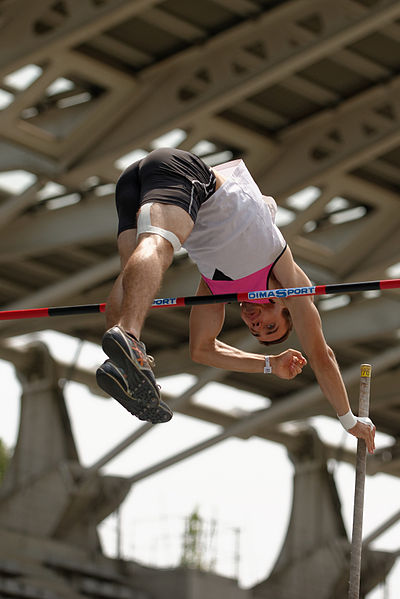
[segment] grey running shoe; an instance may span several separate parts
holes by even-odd
[[[116,400],[126,409],[141,420],[148,421],[155,424],[167,422],[172,419],[173,414],[166,403],[160,400],[159,406],[152,408],[144,407],[142,403],[138,402],[130,393],[128,386],[126,374],[112,363],[111,360],[106,360],[98,369],[96,373],[96,377],[99,387]]]
[[[150,365],[150,360],[154,361],[146,353],[146,348],[144,344],[125,333],[120,327],[114,326],[107,331],[103,337],[102,346],[104,351],[107,355],[118,368],[122,369],[127,378],[128,387],[130,395],[144,408],[155,408],[159,405],[160,397],[160,392]]]

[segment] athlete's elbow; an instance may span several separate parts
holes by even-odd
[[[202,345],[191,343],[190,346],[190,356],[193,362],[205,365],[209,365],[209,360],[208,360],[210,353],[206,348]]]
[[[190,356],[193,362],[201,364],[205,364],[205,352],[200,349],[202,348],[195,347],[191,347],[190,350]]]
[[[310,365],[314,370],[314,365],[318,368],[329,369],[333,367],[337,367],[337,363],[334,351],[326,343],[325,346],[317,350],[314,355],[309,357]]]
[[[330,346],[326,345],[325,354],[325,360],[330,364],[332,364],[337,365],[336,357],[334,352]]]

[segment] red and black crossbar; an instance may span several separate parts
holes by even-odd
[[[400,278],[384,280],[338,284],[309,286],[247,292],[197,296],[158,298],[153,301],[151,308],[192,306],[219,303],[225,303],[263,300],[273,298],[286,298],[316,295],[326,295],[379,290],[384,290],[400,288]],[[105,312],[106,303],[94,304],[43,308],[0,311],[0,320],[11,320],[59,316],[64,316]]]

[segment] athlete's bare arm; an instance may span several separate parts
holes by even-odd
[[[306,356],[314,372],[322,391],[339,416],[347,413],[350,408],[347,394],[334,353],[327,343],[324,337],[321,320],[317,309],[310,297],[297,297],[285,299],[285,304],[291,314],[293,325]],[[284,288],[311,285],[309,279],[299,266],[294,261],[290,250],[288,247],[277,263],[274,268],[274,275],[278,282],[279,287]],[[358,422],[349,432],[354,435],[365,439],[369,451],[372,452],[374,448],[374,438],[375,430],[362,423]]]
[[[265,364],[265,355],[261,354],[246,352],[222,342],[217,338],[221,331],[225,316],[225,304],[210,304],[208,305],[194,306],[191,311],[190,322],[190,349],[192,359],[197,362],[219,368],[235,371],[253,373],[263,373]],[[290,349],[275,356],[270,356],[270,363],[273,374],[285,379],[291,379],[301,372],[306,361],[299,351]],[[197,294],[202,295],[210,294],[208,287],[201,278]]]

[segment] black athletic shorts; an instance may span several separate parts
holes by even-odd
[[[212,170],[197,156],[189,152],[173,148],[162,148],[150,152],[147,156],[128,167],[121,175],[116,186],[116,204],[118,215],[118,235],[125,230],[135,228],[137,224],[136,219],[139,209],[144,203],[155,202],[165,203],[179,206],[185,210],[195,223],[199,208],[215,191],[216,179]]]

